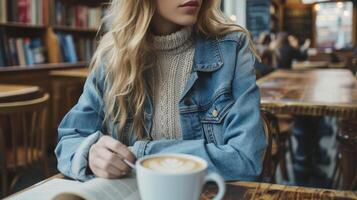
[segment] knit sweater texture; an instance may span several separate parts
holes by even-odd
[[[182,137],[179,115],[179,101],[190,74],[192,68],[195,49],[192,34],[192,27],[186,27],[167,36],[153,36],[153,47],[155,50],[157,55],[156,64],[153,70],[152,81],[153,79],[153,97],[154,111],[153,126],[151,134],[153,140],[166,139],[181,139]]]

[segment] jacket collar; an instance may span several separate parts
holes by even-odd
[[[195,51],[193,67],[193,71],[210,72],[215,71],[220,68],[223,64],[223,61],[221,53],[219,48],[218,41],[217,39],[213,38],[214,39],[209,39],[200,37],[196,37]]]

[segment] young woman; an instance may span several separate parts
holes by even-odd
[[[92,70],[85,84],[83,93],[78,102],[65,117],[59,127],[59,142],[55,152],[57,156],[59,170],[67,176],[84,181],[93,177],[119,178],[130,171],[123,159],[133,162],[142,156],[159,153],[183,153],[195,155],[205,159],[209,164],[209,170],[218,172],[227,180],[254,180],[260,175],[262,168],[262,157],[266,146],[266,142],[260,119],[260,96],[255,80],[254,66],[257,61],[249,37],[242,28],[226,22],[218,8],[221,3],[217,0],[112,0],[109,11],[110,29],[102,38],[91,64]]]

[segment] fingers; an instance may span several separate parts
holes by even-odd
[[[100,170],[107,172],[112,175],[116,176],[116,177],[121,175],[124,173],[119,169],[117,168],[113,165],[105,160],[101,158],[97,158],[95,164],[94,162],[94,167],[95,167]]]
[[[113,138],[109,136],[104,136],[99,140],[99,144],[102,145],[112,151],[116,153],[121,157],[124,159],[126,159],[131,162],[133,162],[135,161],[135,157],[127,147],[128,146],[126,146]]]
[[[129,172],[130,168],[124,163],[121,157],[112,152],[105,148],[98,148],[95,150],[98,157],[99,157],[106,162],[109,163],[113,166],[119,170],[123,171],[124,172]]]
[[[108,136],[104,136],[99,139],[97,143],[92,145],[90,149],[89,156],[89,166],[92,171],[96,176],[104,178],[118,178],[128,173],[130,169],[128,165],[124,163],[123,159],[126,159],[131,162],[134,162],[136,158],[126,146],[113,138]]]
[[[94,146],[93,150],[90,151],[89,160],[89,166],[92,171],[96,176],[104,178],[118,178],[128,173],[129,170],[126,170],[125,166],[121,162],[118,168],[115,163],[118,161],[111,162],[113,161],[107,159],[110,159],[111,155],[115,154],[111,152],[102,147]]]
[[[95,167],[93,167],[91,168],[94,174],[98,177],[110,179],[114,179],[119,178],[124,175],[117,175],[112,173],[108,171],[106,171],[102,169]]]

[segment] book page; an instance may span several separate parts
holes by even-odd
[[[102,199],[109,200],[140,200],[140,196],[137,187],[136,179],[133,177],[126,177],[128,178],[117,179],[113,180],[100,178],[96,178],[84,183],[76,181],[71,180],[59,179],[54,179],[47,181],[43,183],[41,182],[34,187],[15,196],[7,199],[8,200],[30,200],[34,199],[39,200],[79,200],[83,199],[92,200]]]
[[[53,200],[67,200],[70,196],[71,200],[74,196],[78,197],[73,199],[80,199],[95,200],[99,199],[114,200],[140,200],[139,193],[137,187],[136,179],[132,177],[125,178],[112,180],[110,179],[96,178],[84,183],[81,187],[80,190],[70,189],[56,196]]]
[[[9,200],[28,200],[32,199],[41,200],[49,200],[54,198],[60,191],[64,191],[69,189],[71,188],[75,189],[79,188],[82,183],[75,181],[55,178],[55,179],[50,180],[45,182],[41,182],[37,184],[32,188],[19,194],[9,198],[6,199]]]

